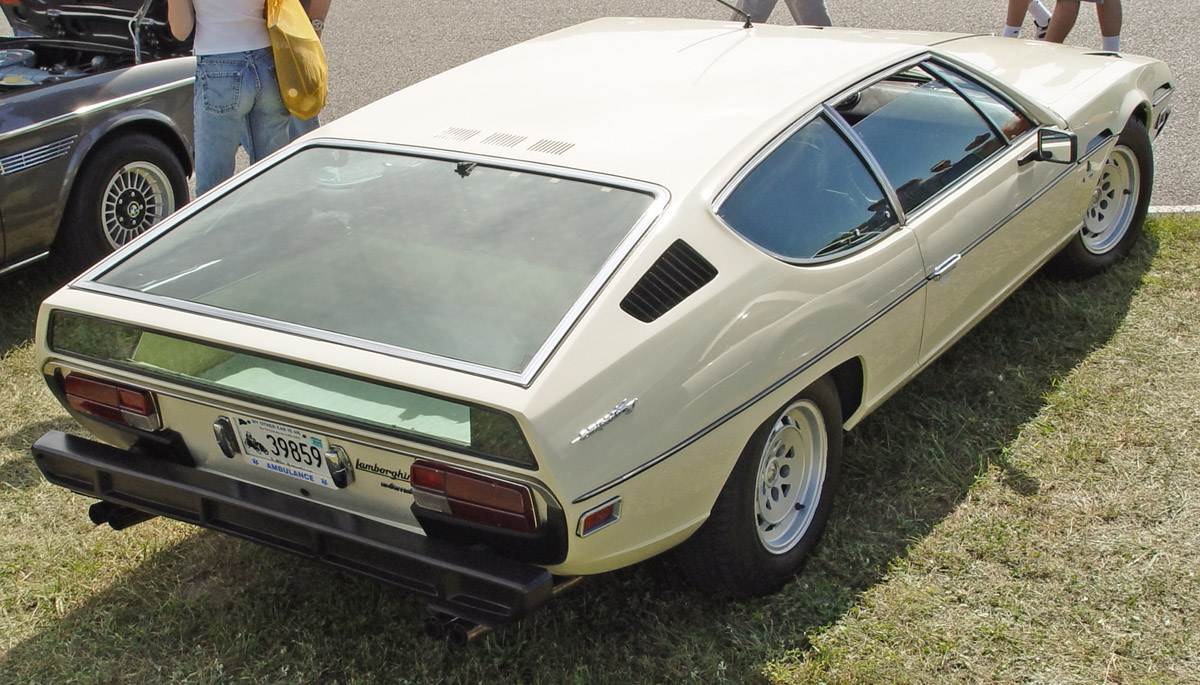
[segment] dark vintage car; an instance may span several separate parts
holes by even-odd
[[[54,251],[78,265],[87,264],[115,249],[188,201],[187,179],[191,172],[193,60],[189,44],[174,40],[166,26],[166,0],[127,0],[118,3],[92,4],[71,0],[6,0],[2,9],[17,36],[0,38],[0,274],[40,259]]]

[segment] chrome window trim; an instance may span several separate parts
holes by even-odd
[[[887,178],[880,164],[871,151],[844,118],[836,110],[831,104],[825,103],[821,107],[833,124],[851,143],[861,158],[865,160],[868,168],[878,184],[882,187],[896,217],[897,224],[901,226],[907,225],[907,214],[901,204],[894,188]]]
[[[713,215],[719,223],[758,250],[780,261],[797,266],[808,266],[824,264],[840,260],[868,248],[903,225],[901,215],[897,214],[898,204],[888,184],[880,182],[880,178],[876,173],[877,163],[861,155],[863,147],[857,137],[847,136],[840,117],[834,118],[828,116],[827,108],[823,105],[806,114],[788,127],[754,155],[724,187],[713,202],[711,209]],[[880,232],[870,240],[838,253],[819,258],[800,259],[778,253],[759,244],[728,223],[720,214],[722,206],[748,176],[752,172],[794,134],[820,117],[824,118],[833,129],[842,135],[852,152],[858,156],[883,190],[895,216],[895,222],[886,230]]]
[[[795,121],[760,150],[725,184],[712,203],[712,213],[720,223],[757,249],[780,261],[798,266],[818,265],[838,260],[868,248],[883,237],[908,224],[911,217],[918,216],[941,197],[967,182],[1036,130],[1043,118],[1034,116],[994,83],[979,76],[968,66],[931,51],[926,51],[878,71],[841,91]],[[720,214],[721,206],[755,168],[799,129],[820,116],[824,116],[847,140],[883,190],[895,217],[895,224],[872,240],[831,256],[819,259],[797,259],[778,254],[761,246],[724,221]],[[897,74],[926,63],[931,63],[974,82],[1035,124],[1030,130],[1011,140],[995,131],[995,125],[979,111],[977,105],[934,71],[928,72],[952,90],[978,114],[985,124],[1005,144],[996,153],[939,191],[909,213],[901,206],[897,193],[869,148],[837,111],[835,106],[855,93]]]
[[[645,472],[685,449],[748,409],[834,352],[873,323],[911,297],[933,281],[933,275],[927,275],[899,297],[801,365],[766,387],[725,414],[665,451],[627,472],[573,499],[571,504],[578,504],[603,493]],[[1068,166],[1036,193],[962,250],[960,254],[964,256],[978,246],[1061,182],[1077,168],[1078,164]],[[1082,164],[1095,154],[1094,150],[1079,160]]]
[[[666,188],[648,182],[552,165],[425,147],[322,138],[316,138],[272,156],[267,164],[237,176],[221,186],[221,192],[208,194],[140,236],[131,245],[148,244],[221,197],[268,169],[305,150],[316,147],[328,147],[420,157],[452,162],[466,162],[609,186],[650,195],[651,201],[643,215],[630,228],[575,301],[568,309],[520,372],[509,371],[297,324],[102,284],[95,280],[137,250],[122,248],[71,283],[72,287],[186,312],[216,318],[316,340],[342,345],[526,387],[530,385],[552,355],[636,245],[659,218],[671,198]]]
[[[944,197],[960,188],[990,167],[1000,163],[1004,155],[1042,127],[1024,109],[1017,106],[1011,99],[1000,93],[993,87],[977,78],[970,78],[993,94],[1001,96],[1002,100],[1016,111],[1027,117],[1035,125],[1021,135],[1011,140],[1004,136],[998,137],[1004,145],[989,157],[909,211],[900,206],[896,192],[866,144],[839,113],[834,120],[842,125],[862,156],[871,159],[879,174],[878,178],[889,194],[901,225],[908,225],[911,219],[920,217]],[[920,56],[906,61],[886,71],[877,73],[870,79],[842,92],[836,97],[826,101],[825,106],[837,113],[833,105],[854,93],[906,70],[928,62],[941,63],[968,79],[974,73],[931,53],[925,53]],[[928,72],[958,95],[983,121],[988,129],[994,131],[994,124],[982,114],[971,100],[965,97],[954,87],[933,72]]]

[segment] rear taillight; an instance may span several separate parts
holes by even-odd
[[[153,394],[149,390],[138,389],[73,372],[64,378],[64,387],[69,405],[80,412],[116,423],[147,431],[157,431],[161,425]]]
[[[531,493],[528,487],[430,462],[418,461],[410,468],[410,480],[417,506],[437,511],[465,520],[519,532],[533,532],[537,521]]]

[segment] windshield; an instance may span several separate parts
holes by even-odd
[[[103,284],[223,309],[519,374],[553,338],[586,292],[600,285],[602,271],[625,239],[631,236],[656,199],[649,192],[530,171],[378,151],[315,147],[301,150],[249,180],[142,247],[95,280]]]

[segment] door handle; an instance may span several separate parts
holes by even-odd
[[[930,276],[930,280],[938,281],[946,274],[954,268],[962,258],[962,254],[954,254],[935,268]]]

